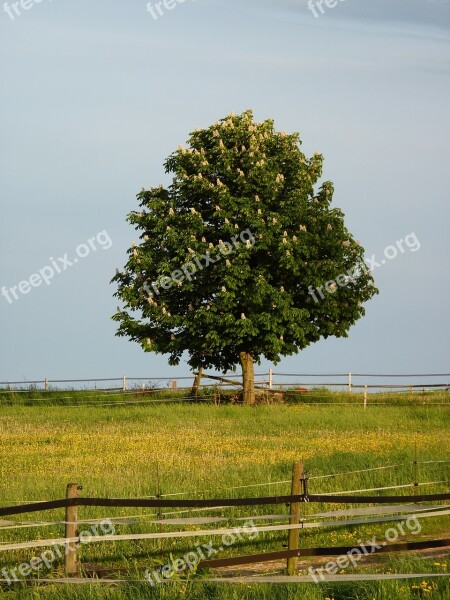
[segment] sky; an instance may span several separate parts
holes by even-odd
[[[276,367],[264,361],[256,372],[303,373],[449,373],[449,242],[450,0],[339,0],[326,2],[299,0],[166,0],[167,5],[134,0],[21,0],[0,5],[1,88],[0,147],[0,381],[122,377],[177,377],[190,375],[185,361],[171,368],[165,356],[144,353],[138,345],[115,335],[116,325],[111,319],[117,307],[111,276],[126,263],[126,252],[136,235],[124,217],[138,206],[135,195],[143,188],[168,183],[162,162],[197,127],[206,127],[229,113],[253,109],[256,120],[273,119],[278,130],[299,131],[306,155],[319,151],[324,155],[324,179],[335,183],[334,205],[345,211],[347,227],[366,249],[380,294],[366,305],[366,315],[350,329],[348,339],[323,339],[295,356],[284,358]]]

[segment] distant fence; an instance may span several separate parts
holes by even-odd
[[[30,503],[0,508],[0,517],[65,508],[65,522],[35,524],[43,526],[65,524],[65,537],[58,539],[44,539],[15,543],[0,543],[0,552],[59,545],[70,547],[70,552],[65,553],[65,571],[67,576],[73,576],[79,573],[79,564],[77,558],[77,544],[83,541],[78,531],[78,507],[99,507],[170,508],[205,509],[276,505],[286,505],[290,506],[288,515],[263,515],[245,518],[250,519],[289,519],[288,524],[253,526],[255,532],[288,532],[287,550],[234,557],[200,561],[199,567],[222,567],[272,561],[282,559],[287,561],[287,573],[293,577],[296,573],[296,559],[301,556],[336,556],[351,552],[353,547],[316,547],[300,548],[299,537],[301,529],[320,526],[328,527],[399,521],[409,518],[422,519],[450,515],[449,505],[419,506],[420,502],[441,502],[450,500],[450,493],[418,494],[416,482],[414,495],[356,496],[343,492],[332,494],[310,494],[308,490],[308,480],[304,472],[302,463],[294,463],[290,495],[237,498],[191,499],[140,498],[131,499],[78,497],[81,486],[75,483],[68,484],[65,499]],[[376,514],[374,518],[345,521],[340,517],[352,514],[349,510],[335,512],[336,520],[316,523],[305,523],[300,508],[302,503],[363,504],[367,505],[397,504],[391,512],[400,513],[391,517],[388,510],[385,515],[372,505],[364,514]],[[89,543],[175,538],[193,538],[236,533],[236,528],[210,529],[160,532],[125,534],[89,535]],[[377,551],[394,552],[441,548],[450,546],[450,538],[443,538],[414,542],[376,545],[368,542],[364,544],[367,554]],[[184,523],[188,525],[194,523],[195,519],[177,519],[177,524]],[[161,525],[165,522],[161,517],[153,522]],[[361,515],[361,509],[357,509],[354,514]],[[229,521],[220,517],[217,521]],[[9,529],[3,525],[0,530]],[[328,518],[331,513],[324,513]],[[166,524],[171,525],[170,519]]]
[[[367,393],[377,391],[402,392],[407,391],[450,390],[450,374],[436,373],[389,374],[367,373],[279,373],[271,369],[267,372],[255,374],[255,385],[265,391],[283,391],[301,388],[305,391],[314,388],[327,388],[339,391],[363,391]],[[142,392],[169,390],[191,390],[194,374],[190,376],[158,377],[130,377],[126,376],[107,378],[71,379],[51,379],[46,377],[40,380],[0,381],[0,391],[13,391],[17,393],[25,393],[31,389],[46,391],[79,390],[97,392],[138,394]],[[219,374],[203,375],[203,379],[208,378],[214,383],[208,384],[202,383],[201,388],[220,386],[223,390],[241,386],[241,374],[232,373],[223,375]]]

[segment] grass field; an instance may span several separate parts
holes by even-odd
[[[417,455],[419,482],[442,482],[420,487],[421,494],[449,492],[448,463],[426,462],[449,459],[448,392],[376,396],[384,405],[371,405],[364,411],[361,395],[319,392],[305,397],[291,397],[289,403],[248,407],[205,403],[151,402],[159,396],[114,396],[111,406],[103,406],[106,397],[84,392],[0,394],[0,505],[63,498],[67,482],[82,483],[84,496],[133,498],[155,495],[159,469],[162,494],[183,494],[175,498],[244,497],[290,493],[292,462],[302,460],[308,473],[310,494],[412,484],[415,476],[413,461]],[[202,583],[202,577],[218,573],[197,574],[194,580],[158,585],[154,589],[144,583],[128,583],[115,588],[95,586],[78,587],[4,588],[6,598],[208,598],[220,600],[264,598],[346,599],[435,598],[450,597],[448,579],[323,584],[273,585],[234,585]],[[143,581],[143,570],[182,556],[205,538],[182,540],[145,540],[84,545],[79,549],[82,563],[127,570],[119,576]],[[401,554],[377,556],[354,568],[354,572],[442,573],[447,570],[448,556]],[[390,523],[369,524],[304,530],[301,534],[301,546],[357,545],[358,540],[381,539]],[[116,533],[158,532],[159,526],[152,523],[155,513],[152,509],[121,509],[79,508],[79,519],[128,517],[133,523],[115,525]],[[284,532],[264,532],[251,541],[246,539],[219,554],[223,557],[282,549],[288,535]],[[0,542],[14,542],[64,536],[61,524],[42,527],[0,529]],[[287,512],[285,505],[188,512],[181,516],[224,516],[235,527],[238,517]],[[398,541],[449,537],[449,517],[422,519],[420,534],[400,536]],[[39,553],[40,548],[1,553],[0,568],[11,568]],[[38,520],[62,521],[63,510],[12,517],[16,523]],[[302,505],[303,516],[338,508],[334,505]],[[300,563],[300,574],[306,574],[307,565],[323,564],[319,558]],[[409,494],[412,488],[404,488],[382,493]],[[61,575],[61,560],[51,572],[43,575]],[[396,467],[356,473],[350,471],[392,466]],[[180,525],[164,525],[164,531],[180,530]],[[264,568],[273,573],[281,565],[268,564]],[[194,525],[192,529],[225,526]],[[319,478],[334,473],[335,477]]]

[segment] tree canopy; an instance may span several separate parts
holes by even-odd
[[[242,363],[244,378],[244,400],[251,403],[254,399],[252,366],[264,358],[276,364],[282,356],[295,354],[322,337],[346,337],[349,329],[364,313],[363,303],[377,293],[370,271],[364,261],[364,249],[345,228],[343,211],[332,206],[333,184],[327,181],[315,188],[322,175],[323,156],[318,152],[308,159],[302,152],[299,134],[275,131],[273,120],[255,123],[251,110],[239,115],[231,114],[207,128],[192,131],[185,147],[181,145],[164,162],[165,171],[173,175],[172,184],[142,190],[137,196],[141,210],[131,212],[127,218],[139,233],[139,244],[132,243],[124,271],[116,273],[113,279],[119,285],[115,295],[125,304],[113,317],[119,324],[117,334],[139,343],[144,351],[169,354],[169,364],[178,364],[185,351],[191,368],[212,367],[225,372]]]

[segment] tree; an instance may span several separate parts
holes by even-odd
[[[119,324],[117,334],[139,343],[146,352],[169,354],[169,364],[178,364],[184,352],[188,352],[188,364],[194,369],[211,367],[225,372],[241,363],[243,375],[244,403],[254,403],[254,365],[264,358],[276,364],[282,356],[294,354],[324,336],[346,337],[349,329],[365,312],[362,304],[377,293],[371,274],[364,261],[364,249],[345,228],[343,212],[331,205],[334,185],[330,182],[322,183],[316,193],[314,188],[322,174],[323,156],[318,152],[309,159],[301,152],[299,135],[276,131],[272,120],[255,123],[251,110],[237,116],[232,114],[209,127],[191,132],[186,148],[181,146],[165,160],[165,172],[174,174],[172,184],[141,191],[137,196],[141,210],[131,212],[127,219],[140,233],[140,245],[132,244],[125,269],[112,279],[119,284],[116,294],[125,304],[113,317]]]

